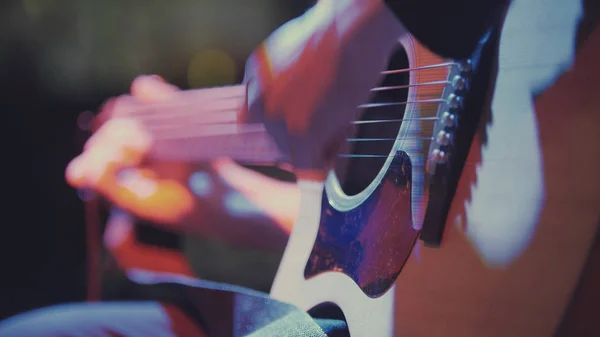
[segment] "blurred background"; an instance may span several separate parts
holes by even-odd
[[[86,294],[85,227],[83,205],[76,192],[66,185],[63,174],[66,164],[80,152],[86,136],[77,126],[78,115],[84,111],[95,111],[108,97],[128,92],[131,81],[139,74],[158,74],[183,89],[238,83],[242,80],[245,60],[254,48],[277,27],[306,10],[315,1],[307,0],[280,1],[272,0],[125,0],[3,0],[0,4],[0,75],[3,152],[2,161],[4,199],[2,203],[0,319],[26,310],[63,302],[84,301]],[[262,253],[239,250],[221,243],[198,239],[194,244],[196,269],[213,279],[228,280],[267,291],[281,252]],[[200,258],[219,253],[219,259]],[[247,268],[252,264],[261,268]],[[256,275],[247,274],[253,269]]]

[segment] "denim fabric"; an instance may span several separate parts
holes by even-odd
[[[0,322],[0,337],[54,337],[107,336],[139,337],[155,336],[176,337],[175,332],[171,328],[173,323],[161,303],[168,303],[176,305],[182,309],[211,337],[273,336],[280,337],[337,337],[348,336],[346,325],[344,321],[332,319],[314,319],[308,314],[292,305],[271,299],[267,294],[240,287],[164,274],[147,273],[140,271],[129,274],[133,281],[130,296],[121,302],[85,303],[59,305],[22,314]]]

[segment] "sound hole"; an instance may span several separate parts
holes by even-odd
[[[401,125],[401,121],[396,122],[381,122],[362,124],[357,124],[356,137],[364,141],[348,142],[349,152],[356,156],[349,158],[341,158],[336,165],[336,171],[344,193],[350,196],[360,193],[373,181],[383,166],[387,158],[391,153],[394,141],[397,136]],[[405,104],[381,107],[369,108],[364,111],[361,121],[399,120],[403,118],[405,110]],[[375,91],[369,103],[393,103],[406,102],[408,95],[408,88],[394,89]],[[399,46],[391,56],[388,66],[388,70],[405,69],[409,67],[407,55],[403,47]],[[386,75],[378,87],[390,87],[405,86],[409,84],[409,72]],[[383,138],[388,140],[366,140],[375,138],[379,139]],[[375,154],[382,157],[369,157]]]
[[[412,162],[408,154],[399,149],[393,150],[393,144],[398,135],[404,114],[408,91],[406,87],[409,83],[408,71],[385,76],[375,92],[370,103],[398,103],[400,104],[367,109],[362,117],[361,121],[375,121],[371,123],[358,124],[356,137],[365,141],[349,142],[352,151],[346,149],[345,153],[353,153],[355,157],[339,161],[336,170],[344,193],[350,196],[358,194],[372,183],[381,170],[388,157],[394,156],[389,166],[368,196],[350,209],[341,210],[331,203],[327,193],[323,194],[318,232],[304,271],[304,278],[309,279],[322,273],[331,271],[344,274],[352,279],[365,295],[374,298],[384,295],[394,283],[410,254],[418,233],[412,227],[411,204],[411,186]],[[389,71],[409,68],[406,52],[400,48],[393,53],[388,66]],[[346,169],[345,176],[339,173]]]

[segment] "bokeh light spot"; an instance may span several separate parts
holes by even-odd
[[[210,86],[219,86],[233,83],[236,78],[236,65],[234,59],[225,51],[211,49],[213,50],[205,50],[200,52],[193,57],[188,68],[188,83],[191,88],[196,88]]]

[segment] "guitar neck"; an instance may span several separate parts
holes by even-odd
[[[144,124],[145,128],[152,134],[154,141],[153,150],[150,154],[151,159],[166,161],[207,161],[222,157],[227,157],[246,164],[266,165],[290,161],[281,152],[262,124],[238,124],[237,115],[246,102],[246,87],[241,85],[179,91],[175,97],[167,102],[148,104],[140,104],[131,99],[118,103],[113,112],[113,116],[133,117]]]

